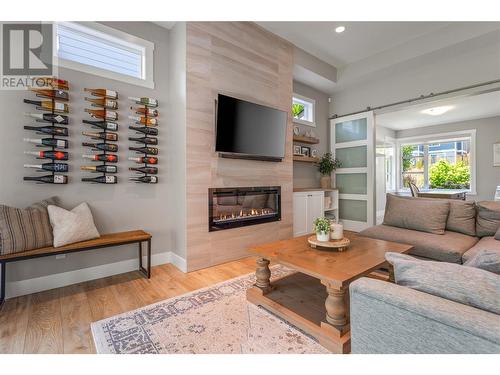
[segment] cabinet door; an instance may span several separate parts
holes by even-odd
[[[307,233],[312,233],[314,228],[313,227],[313,223],[316,218],[320,217],[324,217],[324,193],[321,191],[317,192],[308,192],[308,199],[307,204],[308,212]]]
[[[299,192],[301,193],[293,193],[293,229],[294,237],[304,235],[308,233],[308,222],[307,207],[308,197],[306,193]]]

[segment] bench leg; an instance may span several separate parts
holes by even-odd
[[[1,263],[1,267],[0,286],[0,308],[1,308],[5,300],[6,272],[6,263],[4,262]]]
[[[146,265],[147,269],[143,267],[142,256],[143,251],[142,250],[142,242],[139,242],[139,271],[145,275],[148,279],[150,278],[151,270],[151,240],[147,240],[147,252],[146,257],[147,255]]]

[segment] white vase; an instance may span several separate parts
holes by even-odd
[[[330,233],[328,232],[325,233],[317,232],[316,235],[317,240],[323,242],[329,241],[330,237]]]

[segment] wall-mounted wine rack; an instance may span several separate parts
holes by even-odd
[[[118,162],[118,145],[112,142],[118,141],[118,125],[116,121],[118,120],[118,92],[106,89],[86,89],[84,91],[90,93],[91,97],[85,97],[85,100],[90,103],[92,108],[85,108],[85,111],[91,116],[93,120],[83,120],[83,123],[91,126],[100,132],[82,132],[83,135],[90,137],[93,142],[82,142],[83,146],[92,148],[95,151],[99,152],[98,154],[84,155],[83,157],[92,161],[103,162],[99,165],[89,166],[81,166],[82,170],[101,174],[96,177],[83,177],[82,181],[87,182],[105,184],[116,184],[118,181],[116,174],[118,170],[116,163]]]
[[[40,172],[47,172],[51,173],[41,176],[27,176],[22,179],[26,181],[34,181],[38,183],[68,184],[68,176],[62,173],[68,172],[69,168],[66,162],[69,158],[69,152],[60,150],[69,148],[69,144],[67,140],[59,137],[68,137],[69,133],[67,128],[60,125],[69,125],[69,114],[69,85],[68,81],[53,77],[37,78],[36,83],[41,86],[29,88],[40,100],[34,100],[24,99],[25,103],[36,105],[36,109],[46,113],[26,113],[26,115],[35,119],[41,126],[24,126],[24,129],[37,132],[35,134],[45,136],[42,138],[25,138],[24,141],[35,144],[41,148],[49,148],[49,150],[35,151],[25,151],[25,154],[35,155],[39,160],[51,160],[47,163],[37,164],[25,164],[24,168],[35,168]]]
[[[158,148],[156,147],[158,143],[158,100],[150,98],[142,98],[128,97],[135,103],[130,108],[134,111],[134,115],[128,117],[135,121],[135,125],[128,128],[141,136],[129,137],[129,141],[135,143],[128,149],[142,155],[138,157],[129,157],[129,160],[134,161],[138,164],[142,164],[142,166],[130,167],[129,170],[136,172],[135,176],[130,178],[130,180],[139,183],[156,184],[158,181],[158,170],[157,166],[158,162]],[[143,147],[134,147],[141,143]]]

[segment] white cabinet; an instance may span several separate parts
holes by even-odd
[[[318,217],[322,217],[325,215],[324,206],[324,191],[302,191],[293,193],[293,227],[294,237],[311,233],[313,232],[313,222]]]

